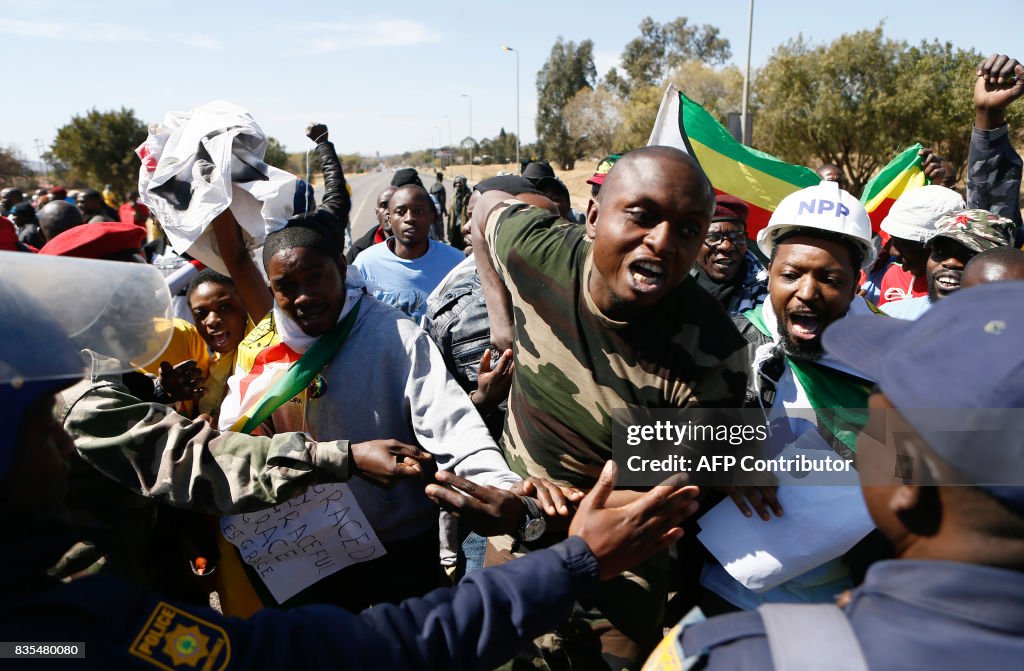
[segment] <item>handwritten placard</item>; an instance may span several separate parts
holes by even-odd
[[[347,484],[314,485],[303,494],[275,507],[256,512],[222,517],[221,529],[226,539],[238,548],[243,560],[256,572],[275,599],[281,603],[322,579],[350,565],[382,557],[386,552]]]

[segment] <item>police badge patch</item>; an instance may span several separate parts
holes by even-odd
[[[161,601],[157,605],[152,614],[129,649],[131,654],[167,671],[184,667],[220,671],[226,667],[230,657],[230,644],[227,634],[222,628]]]

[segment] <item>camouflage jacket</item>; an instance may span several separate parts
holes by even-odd
[[[589,489],[612,452],[612,411],[636,408],[741,407],[749,365],[744,341],[721,305],[689,276],[646,315],[629,322],[616,322],[603,315],[593,302],[586,281],[593,269],[592,250],[585,228],[514,200],[491,212],[486,229],[492,264],[510,292],[514,317],[514,358],[516,366],[503,441],[509,466],[517,472]]]
[[[77,447],[71,459],[67,505],[82,530],[82,540],[69,548],[50,574],[62,579],[109,569],[140,584],[159,588],[183,598],[181,576],[188,575],[187,559],[194,556],[217,557],[211,527],[199,513],[218,515],[263,509],[292,498],[314,483],[349,479],[348,441],[316,443],[303,434],[281,434],[272,438],[217,432],[206,422],[189,420],[162,404],[138,400],[117,377],[82,381],[60,393],[56,413]],[[183,510],[154,505],[160,502]]]
[[[317,482],[345,481],[349,476],[348,441],[315,442],[302,433],[284,433],[272,438],[216,431],[206,422],[188,420],[162,404],[140,401],[118,382],[107,380],[83,381],[62,392],[59,418],[73,439],[80,458],[116,483],[151,500],[199,512],[222,515],[262,509],[290,499]]]

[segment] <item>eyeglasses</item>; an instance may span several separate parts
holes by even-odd
[[[718,247],[726,238],[735,246],[746,246],[748,242],[745,231],[724,233],[720,232],[711,232],[706,235],[704,243],[709,247]]]

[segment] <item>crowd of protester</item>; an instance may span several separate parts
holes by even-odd
[[[8,642],[79,642],[85,653],[73,662],[100,667],[281,668],[287,667],[544,669],[1013,668],[1024,657],[1024,441],[1015,410],[1024,407],[1024,236],[1019,199],[1022,161],[1012,146],[1005,110],[1024,94],[1024,65],[997,54],[979,64],[965,192],[957,191],[954,165],[925,150],[926,185],[903,193],[876,230],[837,166],[819,166],[820,183],[783,198],[762,230],[750,231],[748,203],[717,191],[694,159],[678,149],[653,145],[608,156],[597,165],[586,212],[572,211],[567,187],[544,161],[472,185],[459,175],[449,195],[438,172],[428,191],[416,169],[400,169],[375,201],[375,224],[357,240],[350,236],[351,192],[325,124],[306,129],[325,179],[321,203],[268,234],[256,258],[231,208],[208,222],[225,275],[174,249],[137,192],[118,202],[110,189],[0,191],[0,397],[7,426],[0,450],[0,499],[7,528],[0,619]],[[613,427],[622,410],[750,409],[773,428],[777,448],[855,464],[853,478],[833,486],[804,486],[782,476],[756,482],[698,482],[691,477],[616,487],[624,459]],[[96,300],[96,285],[47,285],[75,259],[93,260],[117,278],[98,302],[117,315],[87,348],[59,306]],[[792,556],[767,569],[738,569],[715,549],[721,537],[755,559],[772,535],[794,534]],[[144,306],[147,265],[159,270],[173,317],[157,328]],[[896,447],[887,450],[869,410],[902,424]],[[142,366],[115,352],[161,344]],[[940,429],[937,410],[973,423]],[[40,301],[32,286],[41,283],[52,293]]]

